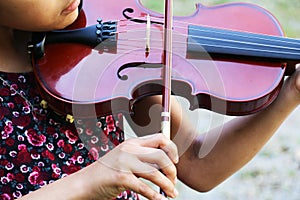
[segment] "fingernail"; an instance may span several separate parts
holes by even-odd
[[[179,160],[179,157],[175,155],[173,158],[173,160],[174,164],[178,164]]]
[[[175,177],[174,180],[174,184],[178,183],[177,182],[177,177]]]
[[[162,195],[160,200],[168,200],[168,198],[166,198],[166,197]]]
[[[179,193],[177,189],[175,187],[173,192],[176,198],[177,195],[178,196]]]

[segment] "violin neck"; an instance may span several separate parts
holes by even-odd
[[[289,38],[244,32],[235,31],[190,25],[188,31],[188,50],[187,54],[189,58],[207,58],[211,57],[213,59],[227,59],[250,60],[273,62],[280,62],[289,64],[293,64],[300,62],[300,40]]]

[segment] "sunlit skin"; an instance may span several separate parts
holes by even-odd
[[[74,174],[46,186],[21,198],[24,199],[112,199],[125,189],[133,190],[149,199],[164,199],[161,195],[141,181],[140,177],[144,178],[164,189],[168,196],[173,197],[177,195],[175,188],[176,176],[189,186],[199,191],[204,192],[210,190],[235,172],[251,160],[274,133],[285,119],[300,103],[300,76],[297,70],[285,83],[276,101],[266,109],[256,114],[237,118],[224,125],[222,129],[213,129],[206,134],[208,139],[217,140],[216,144],[208,154],[200,158],[200,149],[204,143],[204,134],[200,134],[187,120],[185,113],[173,98],[172,102],[171,116],[172,122],[172,141],[160,134],[156,134],[160,128],[160,121],[154,119],[159,119],[160,111],[159,106],[151,107],[161,103],[161,96],[147,98],[139,102],[134,108],[135,114],[131,119],[127,119],[138,136],[151,134],[153,135],[127,140],[96,162]],[[74,2],[69,0],[1,0],[0,5],[0,70],[8,72],[27,72],[32,70],[26,51],[26,46],[30,33],[25,31],[40,31],[64,28],[75,20],[78,14],[77,10],[70,12],[67,8]],[[150,107],[153,120],[147,118]],[[162,168],[162,174],[156,167]],[[24,32],[15,31],[16,28]],[[147,129],[143,128],[147,124]]]
[[[0,24],[9,27],[23,30],[36,31],[42,31],[47,30],[60,29],[65,27],[71,23],[76,19],[78,15],[77,9],[72,12],[63,12],[73,1],[69,0],[53,0],[49,1],[39,0],[14,0],[12,1],[0,1]]]

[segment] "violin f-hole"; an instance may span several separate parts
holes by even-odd
[[[132,17],[131,17],[126,13],[130,13],[130,14],[134,13],[134,9],[132,8],[128,8],[124,9],[122,13],[124,17],[128,20],[138,23],[143,23],[147,24],[147,19],[140,19]],[[151,25],[152,24],[157,24],[162,25],[165,23],[161,22],[155,21],[150,20]]]
[[[128,63],[123,65],[118,69],[117,73],[117,77],[121,80],[126,81],[124,80],[128,80],[128,75],[122,75],[120,74],[121,72],[122,71],[129,68],[150,68],[148,69],[155,68],[161,68],[163,67],[162,63],[154,63],[138,62],[131,62],[133,63]]]

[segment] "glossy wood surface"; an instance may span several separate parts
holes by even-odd
[[[106,1],[102,0],[88,0],[83,2],[83,8],[78,19],[69,29],[80,28],[95,24],[99,17],[104,21],[117,20],[117,38],[116,45],[108,49],[103,48],[105,41],[96,48],[86,46],[78,44],[50,44],[45,46],[45,56],[39,60],[34,60],[34,69],[43,96],[56,111],[62,114],[75,114],[81,117],[88,117],[92,115],[103,115],[115,112],[121,112],[130,113],[132,104],[139,99],[150,95],[161,94],[161,68],[147,68],[151,66],[157,66],[162,63],[163,35],[163,25],[157,24],[151,24],[150,52],[149,56],[145,56],[146,24],[124,19],[122,11],[127,8],[133,8],[134,12],[129,16],[144,19],[149,13],[152,21],[163,21],[162,15],[143,7],[139,0]],[[204,108],[225,114],[236,115],[243,115],[253,113],[269,105],[276,97],[281,85],[284,76],[285,70],[281,63],[267,62],[259,62],[251,60],[241,63],[226,57],[221,60],[212,60],[208,54],[205,59],[190,59],[187,50],[188,24],[209,26],[228,29],[266,34],[284,36],[280,26],[274,17],[269,13],[261,8],[254,5],[242,3],[236,3],[209,7],[197,3],[194,14],[187,17],[174,17],[172,90],[174,94],[183,96],[190,101],[191,109]],[[121,70],[120,75],[128,75],[128,80],[121,80],[118,76],[118,70],[122,66],[137,62],[146,63],[146,68],[140,68],[134,67]]]

